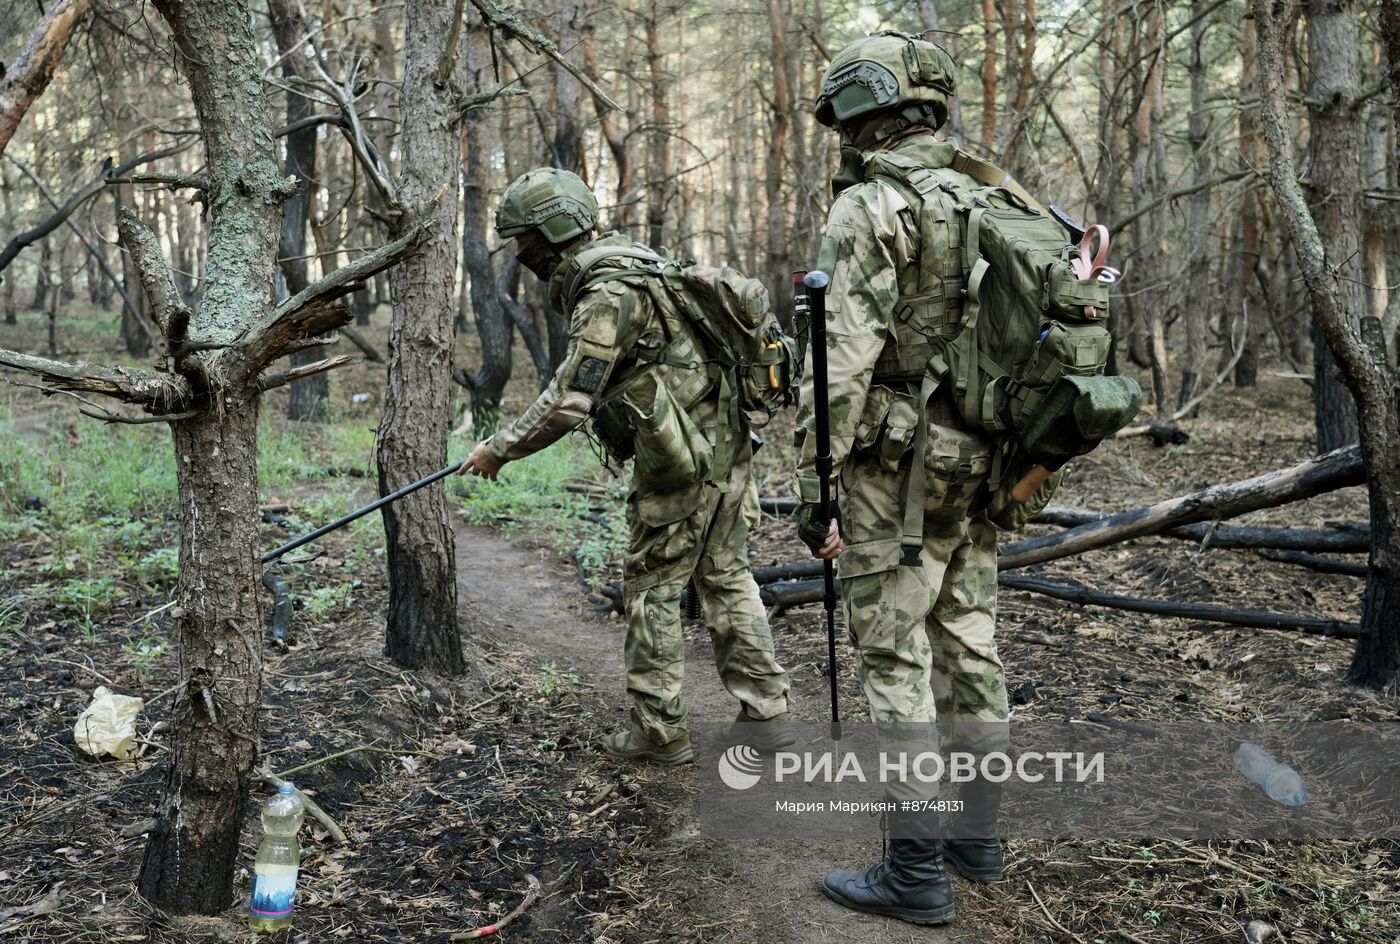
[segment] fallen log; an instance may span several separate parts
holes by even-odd
[[[998,581],[1000,587],[1037,593],[1070,602],[1178,618],[1266,629],[1301,631],[1308,634],[1357,638],[1361,629],[1356,623],[1194,603],[1146,599],[1111,593],[1028,575],[999,574]]]
[[[1005,545],[998,560],[999,569],[1007,570],[1071,556],[1116,543],[1199,522],[1226,519],[1264,508],[1289,503],[1364,482],[1365,470],[1358,445],[1352,445],[1290,467],[1238,482],[1221,484],[1152,505],[1113,515],[1057,534],[1043,535]]]
[[[1156,421],[1145,424],[1129,426],[1118,431],[1114,438],[1130,438],[1138,436],[1147,436],[1151,438],[1156,446],[1161,447],[1165,445],[1180,445],[1190,441],[1190,435],[1176,427],[1164,422]]]
[[[772,583],[782,580],[798,579],[821,576],[823,572],[823,565],[820,559],[812,559],[795,563],[758,567],[751,569],[755,580],[760,585]]]
[[[796,513],[800,505],[799,499],[790,497],[762,496],[759,499],[759,507],[763,512],[776,515],[790,515]]]
[[[999,574],[997,583],[1004,588],[1036,593],[1076,603],[1185,619],[1267,629],[1299,631],[1310,634],[1355,638],[1360,634],[1358,624],[1341,621],[1174,601],[1154,600],[1109,593],[1029,575]],[[759,589],[764,605],[781,610],[821,601],[823,590],[821,580],[799,580],[772,584]],[[836,584],[837,596],[841,596],[842,584],[838,577]]]
[[[1265,550],[1260,552],[1262,557],[1274,561],[1302,566],[1319,572],[1344,575],[1361,578],[1366,578],[1368,574],[1368,565],[1344,561],[1299,551],[1285,550]]]
[[[1210,521],[1163,530],[1160,536],[1192,541],[1211,548],[1256,550],[1265,548],[1285,550],[1342,553],[1367,553],[1370,548],[1370,529],[1368,523],[1342,529],[1321,531],[1257,526],[1221,526]],[[1032,519],[1032,523],[1054,525],[1073,528],[1100,521],[1107,517],[1104,513],[1091,510],[1051,506]]]

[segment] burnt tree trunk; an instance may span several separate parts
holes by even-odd
[[[1362,224],[1361,159],[1363,149],[1362,118],[1356,107],[1361,94],[1358,5],[1355,0],[1311,0],[1306,5],[1308,44],[1308,70],[1313,80],[1306,91],[1309,103],[1310,179],[1308,205],[1331,264],[1337,267],[1342,279],[1338,284],[1343,308],[1357,318],[1365,311],[1366,291],[1361,243]],[[1328,451],[1358,440],[1356,407],[1319,319],[1318,301],[1314,298],[1312,320],[1314,382],[1313,394],[1318,452]]]
[[[193,372],[212,386],[196,416],[172,422],[180,502],[180,565],[172,633],[177,641],[182,686],[174,701],[171,752],[155,827],[146,849],[139,881],[141,893],[160,908],[179,913],[216,914],[231,905],[241,823],[258,742],[261,616],[257,592],[257,539],[256,434],[259,388],[234,357],[223,360],[231,369]],[[169,25],[188,78],[205,143],[211,196],[207,291],[188,333],[211,342],[231,343],[271,307],[280,204],[286,192],[274,153],[269,106],[263,93],[256,47],[247,6],[215,0],[154,0]]]
[[[307,287],[306,233],[309,221],[313,182],[316,178],[317,127],[310,126],[291,133],[285,139],[286,157],[283,171],[297,180],[298,190],[284,205],[279,247],[281,267],[290,295],[294,295]],[[269,0],[268,7],[284,76],[290,79],[299,75],[299,43],[304,42],[307,32],[303,18],[288,6],[287,0]],[[324,419],[329,395],[328,372],[320,372],[293,381],[289,388],[288,419],[320,422]],[[312,114],[308,98],[290,91],[286,91],[286,120],[289,126]],[[327,356],[327,347],[318,345],[291,354],[292,367],[316,363]]]
[[[1205,48],[1208,25],[1203,14],[1207,0],[1193,0],[1192,9],[1193,18],[1200,17],[1191,29],[1191,52],[1189,64],[1191,107],[1188,119],[1188,137],[1192,152],[1192,185],[1204,185],[1211,175],[1211,159],[1208,144],[1210,120],[1207,101],[1207,70]],[[1177,410],[1183,409],[1208,381],[1206,368],[1209,295],[1188,291],[1183,308],[1186,347],[1182,359],[1181,381],[1177,397]],[[1204,282],[1209,276],[1209,255],[1200,249],[1207,244],[1210,191],[1204,188],[1192,196],[1189,213],[1192,251],[1193,268]]]
[[[436,79],[456,13],[453,0],[424,0],[405,6],[405,56],[401,103],[402,161],[398,197],[402,214],[396,218],[396,236],[423,220],[434,223],[421,252],[393,270],[387,387],[377,446],[380,494],[388,494],[446,465],[452,403],[451,374],[456,306],[452,275],[457,267],[459,172],[458,112],[450,82]],[[445,486],[436,482],[383,509],[390,593],[385,652],[397,665],[459,675],[465,668],[458,626],[454,534],[449,520]]]
[[[10,232],[16,232],[20,230],[13,202],[13,185],[7,164],[0,166],[0,197],[3,201],[4,218],[5,224]],[[14,278],[4,278],[0,283],[0,307],[3,307],[3,323],[7,325],[17,325],[17,319]]]
[[[1348,678],[1354,683],[1380,689],[1392,684],[1400,671],[1400,406],[1379,320],[1365,315],[1364,294],[1359,297],[1345,274],[1358,245],[1359,231],[1335,246],[1326,236],[1327,231],[1312,215],[1299,185],[1282,90],[1285,5],[1266,0],[1255,0],[1254,11],[1259,33],[1259,68],[1260,118],[1269,149],[1271,182],[1314,308],[1316,322],[1328,341],[1355,401],[1370,500],[1372,541],[1360,634]],[[1325,11],[1314,8],[1321,34],[1315,48],[1320,55],[1341,57],[1342,67],[1321,60],[1310,63],[1317,81],[1313,94],[1323,93],[1332,107],[1354,114],[1360,97],[1354,73],[1357,37],[1357,10],[1348,2],[1338,2]],[[1331,199],[1344,209],[1360,205],[1360,179],[1334,173],[1330,167],[1325,175]],[[1387,7],[1382,14],[1382,35],[1391,58],[1400,55],[1400,14]],[[1393,106],[1400,111],[1400,89],[1390,88]],[[1358,154],[1350,155],[1352,170],[1357,170]]]

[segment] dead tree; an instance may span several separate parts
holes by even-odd
[[[1360,636],[1349,675],[1350,681],[1379,689],[1390,683],[1400,671],[1400,402],[1395,397],[1396,378],[1387,358],[1387,344],[1379,321],[1351,302],[1356,294],[1346,274],[1354,244],[1327,242],[1296,179],[1297,169],[1287,125],[1282,78],[1283,24],[1288,20],[1289,1],[1255,0],[1253,7],[1259,35],[1259,81],[1261,124],[1268,145],[1270,178],[1313,305],[1316,322],[1331,349],[1357,407],[1361,452],[1365,458],[1372,531],[1370,573],[1365,591]],[[1357,11],[1350,2],[1337,3],[1324,15],[1341,18],[1327,27],[1336,31],[1333,42],[1316,47],[1325,54],[1346,57],[1356,55]],[[1344,66],[1339,80],[1323,86],[1322,76],[1334,76],[1333,65],[1314,61],[1311,69],[1331,106],[1355,113],[1359,91]],[[1332,176],[1331,199],[1350,206],[1361,194],[1348,191],[1346,179]],[[1400,56],[1400,28],[1383,30],[1390,57]],[[1392,103],[1400,111],[1400,89],[1391,87]],[[1385,22],[1400,27],[1389,13]]]
[[[70,38],[77,26],[86,16],[91,6],[91,0],[59,0],[48,9],[18,56],[0,80],[0,154],[4,151],[25,113],[44,92],[58,67]]]
[[[165,363],[161,371],[74,364],[0,350],[0,363],[34,373],[51,389],[81,398],[83,413],[112,422],[169,422],[176,454],[180,525],[180,565],[171,633],[178,642],[180,686],[173,709],[171,752],[156,823],[143,860],[139,885],[142,894],[161,908],[178,913],[215,914],[230,906],[248,785],[257,749],[261,662],[257,556],[256,428],[261,392],[293,377],[263,373],[277,357],[349,320],[350,310],[335,300],[346,286],[394,263],[418,243],[418,228],[279,304],[272,303],[280,208],[291,187],[278,168],[248,7],[223,0],[156,0],[156,6],[170,26],[191,90],[206,150],[207,177],[191,182],[209,197],[209,246],[205,295],[196,311],[181,299],[153,232],[127,207],[120,214],[121,238],[136,265],[162,335]],[[93,395],[132,405],[146,414],[134,417],[95,405]],[[326,363],[300,369],[305,373],[334,365]]]

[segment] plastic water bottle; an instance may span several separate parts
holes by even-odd
[[[264,835],[255,857],[253,883],[249,907],[249,927],[255,931],[276,931],[291,927],[300,855],[297,834],[304,815],[304,804],[289,781],[279,785],[278,793],[263,805],[261,816]]]
[[[1236,768],[1249,779],[1259,785],[1273,801],[1288,806],[1303,806],[1307,801],[1307,792],[1301,777],[1294,769],[1276,761],[1268,751],[1256,744],[1245,742],[1238,747],[1233,757]]]

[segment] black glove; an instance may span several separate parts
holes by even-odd
[[[799,539],[810,549],[814,557],[826,541],[829,532],[830,522],[822,518],[820,505],[813,503],[805,503],[800,506],[797,517],[797,527]]]

